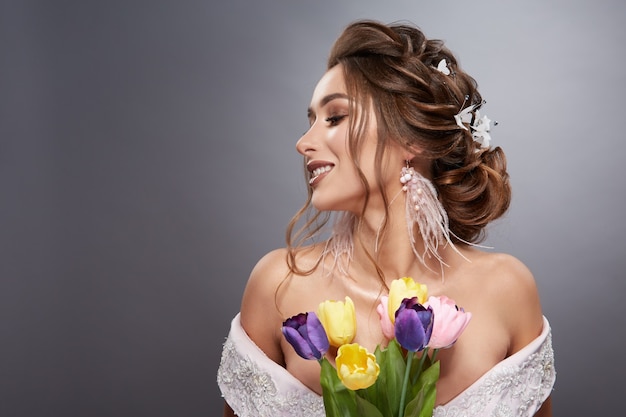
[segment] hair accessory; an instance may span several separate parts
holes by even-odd
[[[446,59],[445,58],[440,61],[439,62],[436,68],[436,70],[444,74],[445,75],[450,75],[451,73],[450,69],[448,68]]]
[[[479,103],[467,107],[463,109],[457,114],[454,117],[458,126],[465,130],[469,130],[470,131],[475,142],[479,143],[482,148],[489,148],[491,137],[489,132],[491,120],[486,116],[480,116],[479,108],[487,102],[484,100]],[[461,107],[463,106],[469,97],[467,94]],[[464,125],[469,124],[469,129]]]
[[[419,173],[406,160],[406,167],[403,167],[400,181],[403,185],[402,189],[406,194],[406,220],[412,248],[415,254],[425,266],[425,256],[436,258],[442,265],[446,265],[438,251],[438,247],[450,244],[456,251],[456,248],[450,238],[449,220],[445,209],[437,197],[437,192],[433,184]],[[415,245],[414,227],[417,223],[424,245],[424,252],[420,254]]]

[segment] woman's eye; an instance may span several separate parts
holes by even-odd
[[[337,115],[335,116],[330,116],[324,120],[330,124],[330,126],[335,126],[343,119],[348,115]]]

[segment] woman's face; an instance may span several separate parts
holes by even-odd
[[[337,65],[326,72],[315,88],[308,112],[310,127],[297,143],[297,151],[305,156],[308,169],[311,174],[309,184],[313,189],[312,205],[319,210],[340,210],[361,213],[365,196],[365,190],[348,149],[349,118],[360,117],[364,111],[369,111],[369,120],[365,138],[359,150],[361,167],[371,189],[371,203],[375,204],[378,195],[374,170],[374,164],[376,145],[376,122],[373,111],[355,106],[357,114],[349,114],[350,106],[350,99],[347,94],[342,67]],[[388,152],[389,157],[397,156],[397,164],[392,164],[396,172],[393,181],[399,183],[400,170],[403,163],[402,157],[397,155],[398,149]],[[383,173],[388,170],[383,167]]]

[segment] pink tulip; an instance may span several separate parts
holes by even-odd
[[[389,340],[393,339],[395,335],[395,330],[394,325],[391,320],[388,313],[388,296],[382,296],[376,310],[379,315],[380,319],[381,326],[384,336]]]
[[[428,300],[424,305],[432,307],[434,314],[434,322],[432,334],[428,346],[431,348],[447,348],[452,346],[467,326],[471,318],[471,313],[457,307],[454,301],[445,296],[430,296]]]

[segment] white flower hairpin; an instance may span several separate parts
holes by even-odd
[[[470,96],[466,95],[460,110],[454,117],[457,125],[464,130],[468,130],[472,133],[473,140],[479,144],[481,148],[485,149],[490,147],[490,142],[491,138],[490,134],[491,120],[486,116],[480,116],[478,109],[487,102],[484,100],[479,103],[463,108],[463,107]],[[445,75],[450,75],[451,71],[445,58],[440,60],[436,68],[435,69]],[[496,121],[493,126],[497,125]]]
[[[482,148],[489,148],[491,137],[489,132],[490,130],[491,120],[486,116],[480,116],[480,111],[475,110],[487,102],[484,99],[482,102],[469,106],[463,109],[457,114],[454,117],[458,126],[465,130],[469,130],[470,131],[475,142],[479,143]],[[470,97],[466,96],[464,103]],[[469,124],[469,129],[465,126]]]
[[[474,123],[471,126],[473,139],[481,145],[481,148],[490,148],[490,143],[491,137],[489,132],[490,128],[491,120],[486,116],[480,117],[480,112],[476,111]]]
[[[446,59],[444,57],[438,64],[436,68],[437,70],[438,71],[446,75],[450,75],[451,73],[450,69],[448,68]]]

